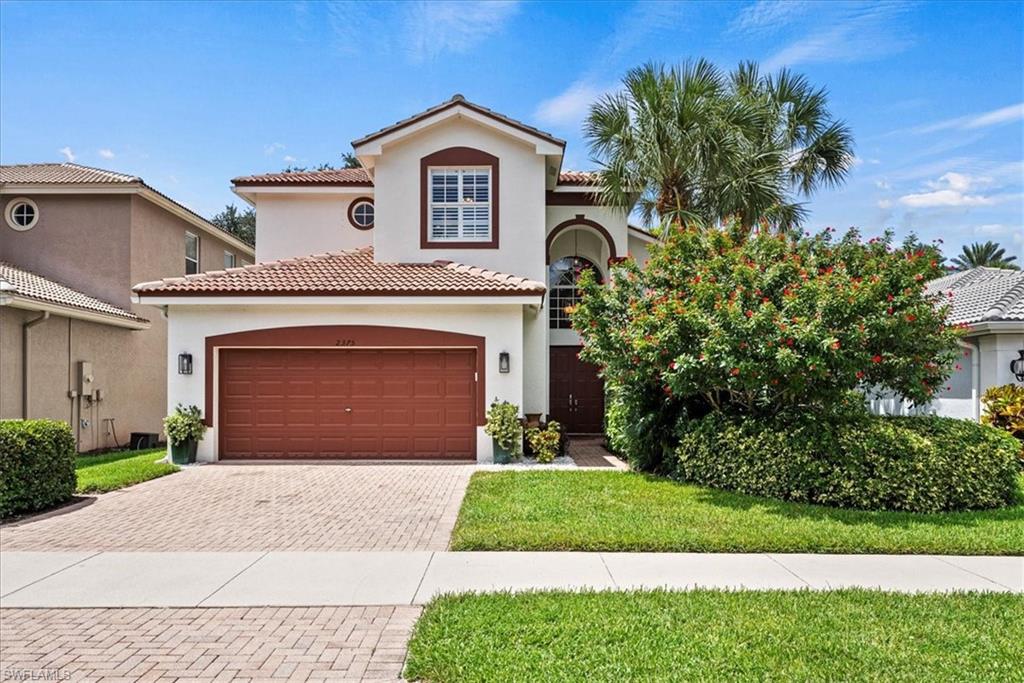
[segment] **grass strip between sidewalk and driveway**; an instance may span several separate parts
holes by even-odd
[[[408,679],[432,681],[475,681],[770,680],[1005,681],[1020,679],[1021,645],[1024,640],[1024,596],[1001,594],[897,594],[860,590],[828,591],[555,592],[479,594],[440,597],[429,603],[414,630],[405,674]]]
[[[452,538],[452,550],[719,552],[783,552],[981,555],[1012,555],[1024,553],[1024,504],[997,510],[931,514],[861,511],[787,502],[717,490],[634,473],[599,471],[476,472],[470,481]],[[1024,476],[1019,480],[1024,496]]]
[[[122,488],[177,472],[180,468],[173,464],[158,461],[166,455],[166,448],[159,449],[118,451],[95,455],[81,455],[76,458],[77,493],[102,493]]]

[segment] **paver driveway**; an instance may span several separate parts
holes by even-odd
[[[211,609],[159,609],[3,610],[0,625],[0,675],[5,680],[137,681],[368,680],[395,680],[400,677],[406,652],[406,642],[421,608],[408,606],[389,607],[227,608]]]
[[[279,465],[211,465],[188,468],[179,473],[98,497],[95,503],[65,514],[0,528],[0,546],[3,550],[228,551],[290,550],[299,551],[346,550],[445,550],[473,465],[405,465],[285,464]]]

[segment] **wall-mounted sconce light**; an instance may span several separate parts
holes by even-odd
[[[1011,361],[1010,366],[1011,371],[1014,375],[1017,381],[1024,382],[1024,349],[1018,351],[1019,357]]]
[[[510,354],[504,351],[499,353],[499,373],[506,374],[510,372]]]
[[[187,353],[180,353],[178,356],[178,373],[182,375],[191,375],[193,370],[193,364],[192,355]]]

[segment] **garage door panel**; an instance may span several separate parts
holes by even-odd
[[[452,353],[444,355],[444,367],[449,370],[467,370],[471,372],[475,370],[476,361],[474,352],[470,351],[466,351],[461,353]]]
[[[475,351],[471,349],[226,349],[221,351],[220,429],[221,458],[472,458],[475,453]]]
[[[471,400],[473,393],[473,382],[469,379],[461,379],[457,380],[446,380],[443,384],[443,394],[449,398],[462,398]]]

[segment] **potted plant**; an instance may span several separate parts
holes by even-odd
[[[200,410],[197,406],[184,407],[180,403],[173,413],[164,419],[164,428],[171,446],[171,456],[173,464],[186,464],[196,462],[196,457],[198,442],[204,435],[207,427],[203,422]]]
[[[506,401],[499,401],[495,399],[488,410],[486,416],[485,432],[493,438],[494,462],[498,464],[506,464],[512,461],[513,457],[520,453],[522,437],[522,427],[519,416],[519,410],[517,406]]]
[[[561,427],[557,421],[549,421],[544,429],[537,427],[532,427],[528,429],[526,434],[529,445],[539,463],[551,463],[560,452],[561,442]]]

